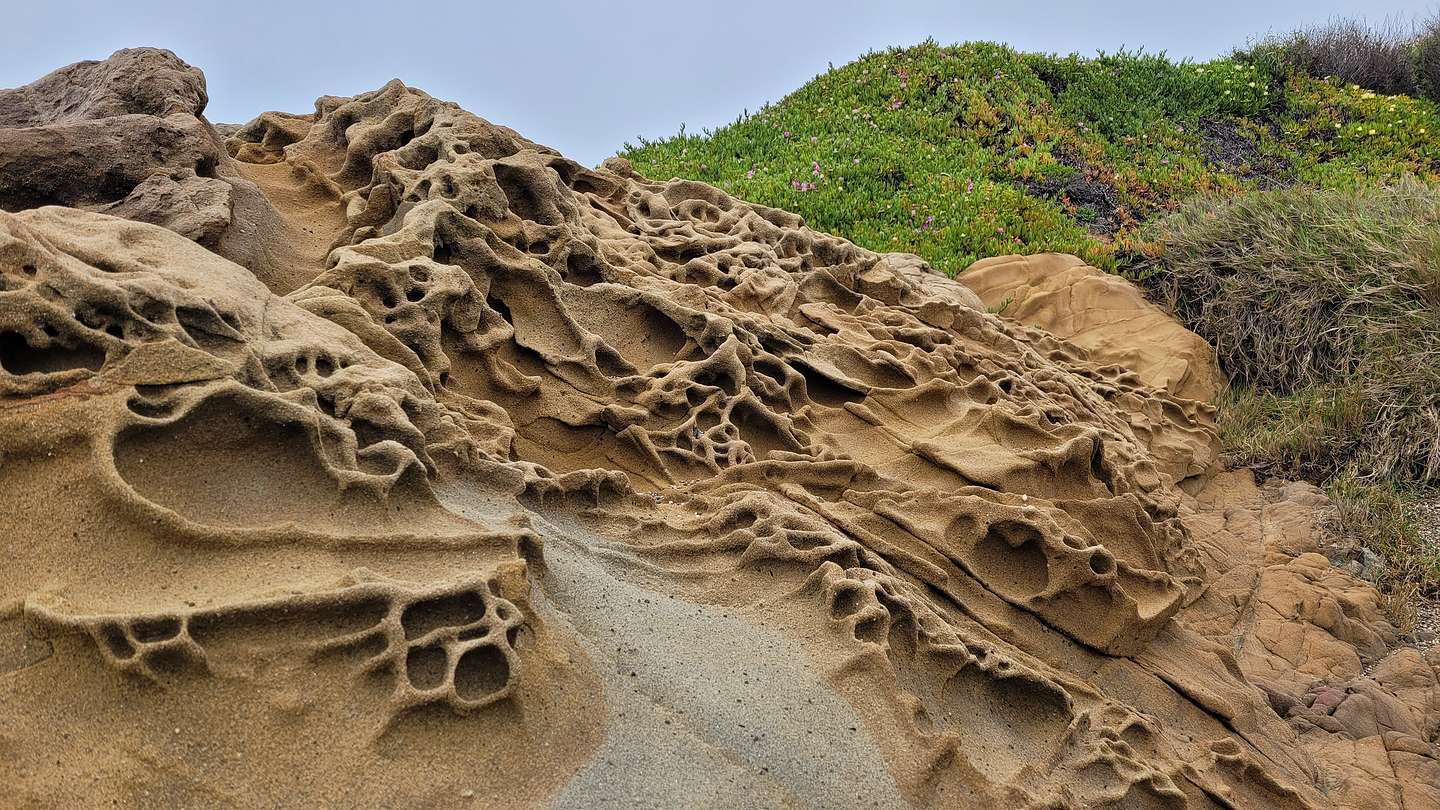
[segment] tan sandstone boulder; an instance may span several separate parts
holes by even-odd
[[[978,294],[986,306],[1020,322],[1039,327],[1086,349],[1096,361],[1114,363],[1135,371],[1147,384],[1167,389],[1179,397],[1211,402],[1225,385],[1212,349],[1203,339],[1183,327],[1159,307],[1146,300],[1140,290],[1125,279],[1091,267],[1073,255],[1046,253],[1036,255],[991,257],[977,261],[957,277]]]

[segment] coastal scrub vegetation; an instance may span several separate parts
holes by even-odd
[[[1203,63],[1176,62],[1155,54],[1124,52],[1091,57],[1026,54],[990,42],[943,46],[930,42],[874,53],[826,72],[788,96],[723,128],[626,145],[623,154],[646,176],[699,178],[745,199],[798,212],[812,225],[873,249],[915,252],[952,276],[978,258],[1002,253],[1071,252],[1106,270],[1129,270],[1155,251],[1143,226],[1200,194],[1230,195],[1294,185],[1340,188],[1391,181],[1407,175],[1440,180],[1440,110],[1425,98],[1386,95],[1332,78],[1317,78],[1244,54]]]
[[[1418,597],[1440,591],[1440,552],[1422,542],[1407,504],[1435,496],[1440,476],[1440,195],[1440,108],[1440,22],[1403,34],[1398,27],[1333,21],[1205,62],[1186,62],[1133,50],[1087,57],[1027,54],[990,42],[942,46],[932,41],[870,54],[819,76],[783,99],[722,128],[626,145],[623,153],[643,175],[700,179],[748,200],[796,211],[813,227],[841,235],[873,250],[914,252],[951,276],[985,256],[1053,251],[1076,254],[1098,267],[1130,276],[1215,346],[1233,387],[1220,406],[1228,457],[1265,473],[1303,477],[1326,485],[1340,510],[1342,527],[1382,559],[1370,574],[1396,601],[1405,624]]]
[[[1377,93],[1419,95],[1440,102],[1440,13],[1425,21],[1408,25],[1396,17],[1377,23],[1349,18],[1336,18],[1282,35],[1267,37],[1237,54],[1248,61],[1268,63],[1271,70],[1300,72],[1318,78],[1332,77]]]

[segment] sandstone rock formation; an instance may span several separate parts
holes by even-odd
[[[235,132],[211,175],[164,176],[186,190],[215,179],[233,190],[221,241],[180,214],[201,208],[190,191],[129,207],[2,166],[0,212],[0,503],[7,559],[0,587],[0,804],[7,806],[627,806],[1224,807],[1425,806],[1437,789],[1435,660],[1394,646],[1373,591],[1315,558],[1317,495],[1298,488],[1275,494],[1215,468],[1213,409],[1045,331],[988,314],[975,295],[909,256],[875,254],[697,182],[645,180],[620,159],[593,170],[397,81],[355,98],[322,97],[311,115],[266,114]],[[163,114],[202,122],[199,75],[164,52],[127,51],[4,95],[0,109],[65,110],[84,121]],[[263,263],[226,251],[225,231],[244,232],[258,210],[280,243]],[[68,121],[7,113],[2,145]],[[114,88],[134,65],[162,66],[148,96]],[[159,124],[114,131],[120,155]]]
[[[1203,339],[1183,327],[1159,307],[1151,303],[1128,281],[1084,264],[1078,257],[1061,254],[1041,254],[1029,256],[1007,256],[982,259],[961,273],[961,280],[978,294],[987,307],[1001,309],[1006,316],[1046,330],[1085,349],[1093,361],[1122,365],[1136,372],[1146,384],[1166,389],[1179,397],[1212,402],[1224,385],[1213,350]]]

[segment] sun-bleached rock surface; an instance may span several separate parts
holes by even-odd
[[[257,192],[254,205],[231,193],[225,232],[265,211],[267,261],[249,263],[181,214],[203,208],[188,191],[133,208],[0,169],[0,187],[38,190],[0,200],[0,509],[7,562],[0,581],[0,801],[5,806],[1105,807],[1427,807],[1436,790],[1436,660],[1397,645],[1374,592],[1317,555],[1324,496],[1296,485],[1278,492],[1216,467],[1213,409],[1079,344],[986,312],[980,297],[907,255],[873,253],[698,182],[646,180],[618,158],[595,170],[397,81],[355,98],[323,97],[310,115],[266,114],[233,132],[210,180]],[[200,74],[165,52],[139,50],[64,70],[0,100],[7,121],[0,143],[40,143],[32,129],[130,116],[203,122]],[[148,160],[149,122],[115,129],[105,159]],[[195,186],[162,159],[120,201],[153,176]]]

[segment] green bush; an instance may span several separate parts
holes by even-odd
[[[1269,101],[1268,79],[1254,64],[1224,60],[1203,64],[1176,63],[1161,55],[1122,51],[1114,55],[1100,54],[1097,58],[1030,56],[1028,64],[1055,92],[1060,113],[1113,139],[1145,135],[1155,124],[1195,122],[1221,116],[1257,116]]]
[[[1440,189],[1410,179],[1388,186],[1330,190],[1299,188],[1195,200],[1157,226],[1164,249],[1147,281],[1190,328],[1211,341],[1234,387],[1221,404],[1222,438],[1230,461],[1269,473],[1324,482],[1341,510],[1343,528],[1383,558],[1376,579],[1394,597],[1403,620],[1417,595],[1440,588],[1440,553],[1421,542],[1404,508],[1405,498],[1440,486]]]
[[[1059,162],[1054,153],[1072,134],[1058,121],[1044,83],[1025,66],[1019,53],[987,42],[949,48],[927,44],[873,54],[818,77],[777,104],[742,117],[729,127],[696,136],[682,132],[663,141],[627,144],[623,153],[641,173],[660,178],[683,177],[714,183],[739,197],[801,213],[812,227],[836,233],[875,250],[917,252],[951,275],[983,256],[1024,251],[1030,244],[1079,254],[1110,267],[1109,247],[1091,238],[1085,227],[1054,202],[1028,193],[1024,180],[1073,171]]]

